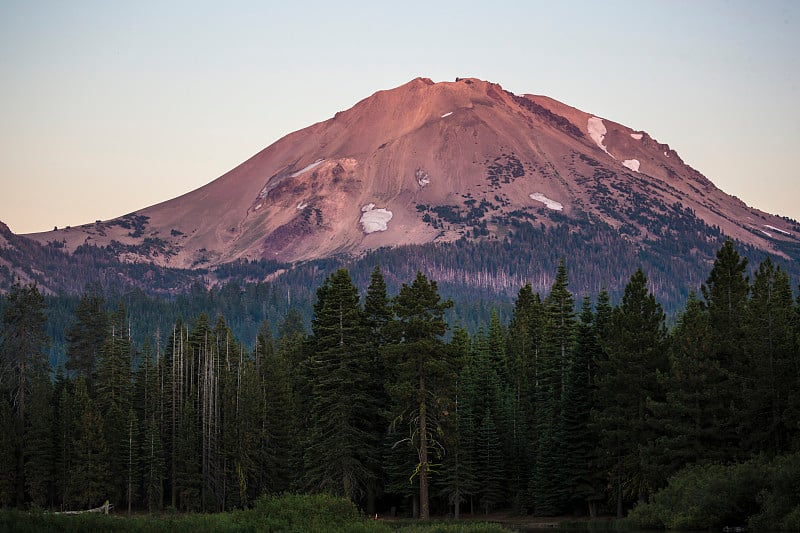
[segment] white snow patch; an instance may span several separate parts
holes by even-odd
[[[606,147],[603,143],[607,130],[601,118],[592,116],[588,120],[587,127],[590,138],[596,143],[598,147],[611,156]]]
[[[299,170],[291,174],[291,177],[296,177],[301,175],[304,173],[309,171],[318,166],[323,162],[324,162],[324,159],[319,159],[314,162]]]
[[[257,210],[261,208],[262,206],[262,205],[260,202],[259,204],[255,206],[255,210]]]
[[[622,163],[625,167],[633,171],[637,172],[639,171],[640,163],[637,159],[631,159],[629,160],[624,160]]]
[[[643,134],[641,133],[632,133],[631,132],[630,137],[636,140],[640,140],[643,138]]]
[[[297,210],[301,210],[305,209],[308,205],[308,203],[303,202],[299,202],[296,208]]]
[[[669,157],[668,151],[667,153],[665,150],[664,155],[665,157]]]
[[[393,215],[392,212],[384,208],[375,209],[375,203],[370,203],[362,207],[362,215],[360,220],[364,233],[368,234],[378,231],[386,231],[388,228],[388,222],[392,219]]]
[[[417,169],[415,173],[416,178],[420,187],[424,187],[430,183],[430,178],[428,174],[422,169]]]
[[[766,225],[765,223],[764,227],[781,233],[786,235],[790,236],[793,235],[789,232],[779,228],[770,225]]]
[[[773,235],[763,230],[760,230],[762,233],[768,237],[772,238],[773,236]]]
[[[533,200],[543,203],[548,209],[560,211],[563,210],[563,205],[556,201],[550,199],[541,193],[533,193],[528,196]]]
[[[446,113],[442,115],[441,114],[441,118],[445,118],[453,114],[452,110],[451,112]]]

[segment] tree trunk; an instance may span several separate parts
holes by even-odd
[[[427,429],[425,397],[425,387],[424,376],[420,375],[420,388],[419,392],[420,396],[419,419],[419,427],[420,449],[419,457],[420,461],[419,468],[419,487],[420,509],[420,519],[425,520],[429,520],[428,470]]]
[[[458,520],[460,517],[460,490],[456,489],[455,495],[454,508],[454,519]]]

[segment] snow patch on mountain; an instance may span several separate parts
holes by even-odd
[[[779,232],[788,236],[789,236],[793,235],[791,233],[782,229],[769,225],[765,224],[764,227]]]
[[[305,209],[308,205],[308,203],[303,202],[299,202],[296,208],[297,210],[301,210]]]
[[[543,203],[548,209],[560,211],[563,210],[563,205],[556,201],[550,199],[541,193],[533,193],[529,195],[532,200]]]
[[[610,155],[607,148],[603,143],[607,130],[601,118],[592,116],[588,120],[587,127],[590,138],[605,152]]]
[[[633,171],[637,172],[639,171],[640,163],[637,159],[630,159],[628,160],[624,160],[622,163],[625,167]]]
[[[762,233],[768,237],[773,238],[773,235],[763,230],[760,230],[761,232]]]
[[[442,115],[441,114],[441,118],[445,118],[453,114],[452,110],[451,112],[446,113]]]
[[[430,178],[427,172],[422,169],[416,169],[415,176],[420,187],[424,187],[430,183]]]
[[[631,132],[630,137],[636,140],[640,140],[643,138],[643,134],[641,133],[632,133]]]
[[[393,213],[385,208],[381,208],[375,209],[375,203],[370,203],[365,205],[361,208],[362,214],[360,221],[363,231],[368,234],[378,231],[386,231],[388,228],[388,222],[393,218]]]
[[[319,159],[314,162],[299,170],[291,174],[291,177],[297,177],[315,168],[325,161],[323,159]]]

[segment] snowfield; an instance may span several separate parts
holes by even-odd
[[[319,159],[314,162],[299,170],[291,174],[291,177],[297,177],[315,168],[325,161],[323,159]]]
[[[643,138],[643,134],[641,133],[632,133],[631,132],[630,137],[636,140],[640,140]]]
[[[298,210],[302,210],[305,209],[308,205],[307,203],[301,202],[297,205],[296,209]]]
[[[773,238],[773,235],[763,230],[760,230],[761,232],[762,233],[768,237]]]
[[[779,232],[788,236],[789,236],[793,235],[791,233],[782,229],[769,225],[764,224],[766,225],[763,226],[771,230],[773,230]]]
[[[452,110],[451,112],[446,113],[442,115],[441,114],[441,118],[445,118],[453,114]]]
[[[606,147],[603,143],[607,130],[601,118],[592,116],[588,121],[587,127],[590,138],[605,152],[610,155]]]
[[[364,233],[368,234],[378,231],[386,231],[388,228],[388,222],[392,219],[393,215],[392,212],[384,208],[375,209],[375,203],[370,203],[362,207],[362,215],[360,220]]]
[[[637,172],[639,171],[640,163],[637,159],[631,159],[629,160],[624,160],[622,163],[625,167],[633,171]]]
[[[541,193],[533,193],[529,195],[532,200],[543,203],[548,209],[560,211],[563,210],[563,205],[556,201],[550,199]]]

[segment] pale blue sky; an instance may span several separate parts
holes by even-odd
[[[473,1],[335,2],[155,1],[0,1],[0,219],[20,234],[115,217],[181,194],[209,182],[284,135],[327,118],[375,92],[424,76],[440,82],[467,75],[493,81],[516,93],[543,94],[602,117],[647,132],[673,149],[722,189],[759,208],[800,219],[800,173],[794,158],[800,142],[800,1],[643,0],[633,1]]]

